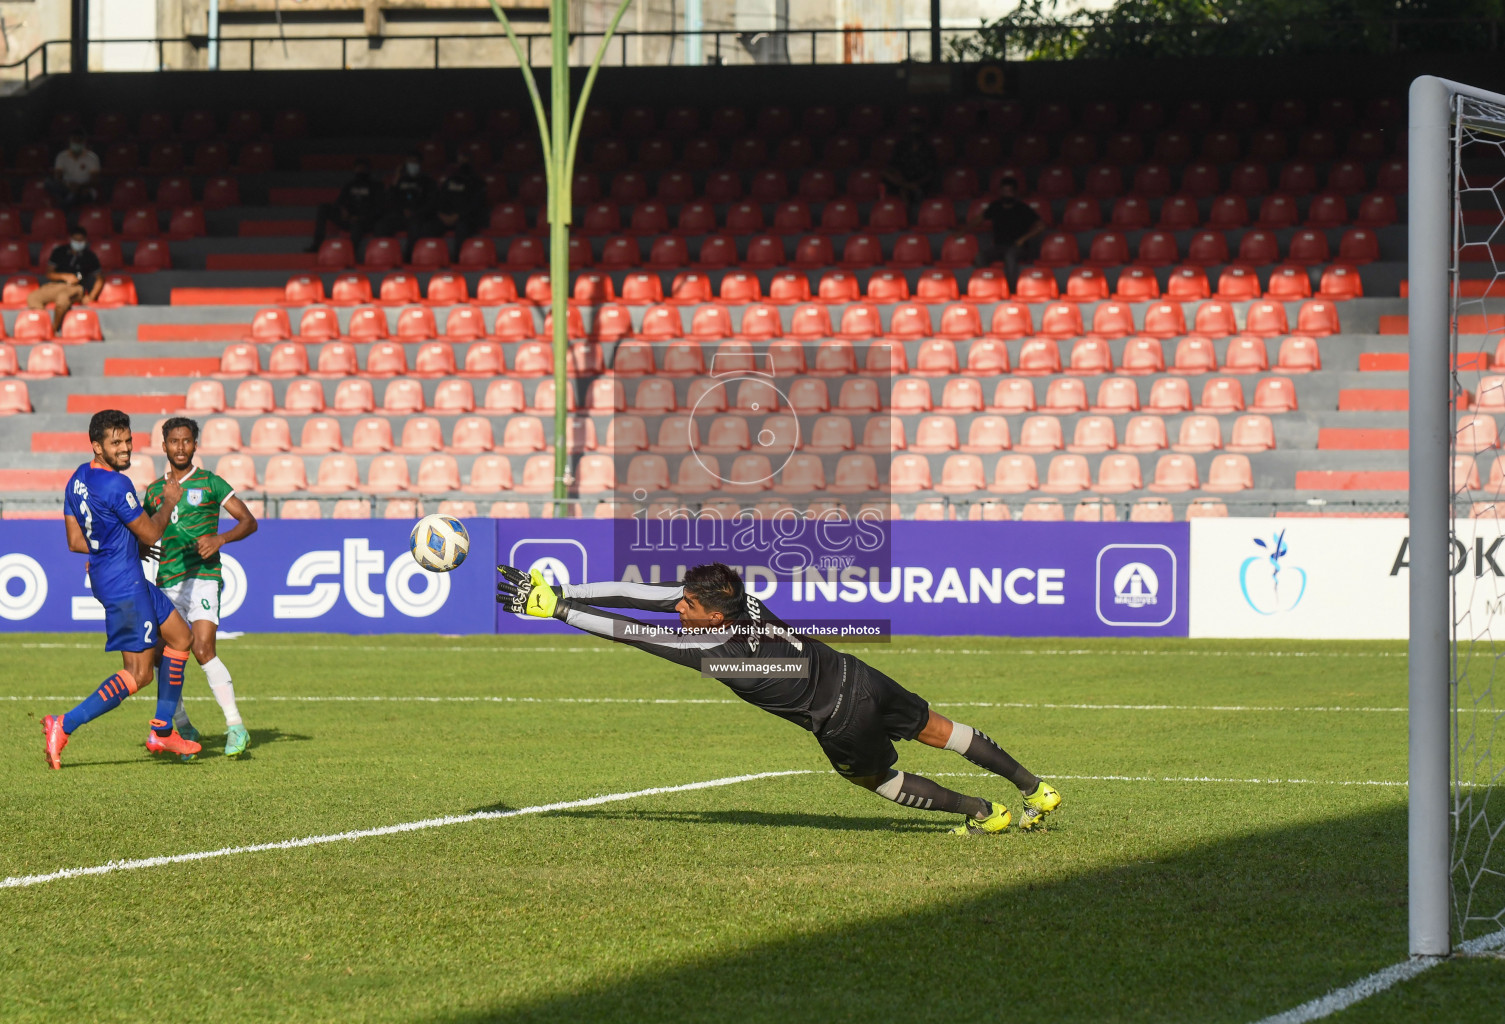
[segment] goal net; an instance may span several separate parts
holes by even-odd
[[[1450,237],[1447,288],[1447,375],[1451,422],[1448,465],[1452,476],[1450,579],[1449,705],[1451,786],[1448,872],[1450,935],[1454,950],[1505,928],[1505,757],[1495,757],[1495,732],[1505,733],[1505,521],[1505,463],[1500,429],[1505,420],[1505,97],[1452,91],[1449,97]],[[1412,360],[1426,359],[1427,350],[1413,334]],[[1412,801],[1430,799],[1429,794],[1412,790]],[[1427,214],[1424,205],[1412,209],[1413,219]]]

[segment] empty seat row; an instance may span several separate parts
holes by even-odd
[[[993,376],[1012,373],[1033,377],[1062,373],[1087,376],[1121,372],[1137,376],[1168,372],[1194,376],[1221,371],[1238,375],[1270,371],[1266,338],[1241,333],[1224,343],[1221,364],[1215,339],[1196,333],[1179,338],[1168,363],[1163,341],[1153,336],[1132,336],[1122,343],[1117,366],[1110,341],[1114,336],[1091,335],[1072,341],[1068,360],[1063,358],[1060,341],[1035,337],[1018,345],[1016,362],[1004,340],[992,337],[966,342],[963,357],[956,342],[944,337],[912,343],[916,356],[911,360],[902,341],[880,340],[869,343],[861,361],[854,343],[841,338],[821,341],[808,361],[804,340],[778,339],[759,349],[746,340],[721,341],[713,350],[699,339],[679,339],[657,346],[643,339],[616,342],[608,366],[614,377],[664,376],[676,378],[756,372],[778,377],[916,374],[922,376]],[[468,344],[461,364],[451,343],[434,341],[421,344],[410,367],[404,345],[390,341],[372,343],[361,367],[354,343],[330,342],[319,347],[314,361],[306,345],[286,341],[272,347],[264,366],[254,343],[233,344],[222,350],[219,377],[453,376],[488,377],[494,376],[537,377],[553,374],[553,352],[548,342],[518,341],[509,360],[502,344],[491,340]],[[1293,335],[1280,341],[1273,370],[1282,373],[1307,373],[1321,368],[1320,347],[1311,336]],[[570,376],[605,374],[608,364],[601,346],[574,342],[567,351],[566,368]],[[1505,390],[1495,385],[1488,401],[1496,401]],[[21,321],[31,331],[34,320]]]
[[[1128,302],[1101,302],[1092,310],[1090,331],[1079,303],[1061,300],[1044,308],[1037,328],[1032,310],[1024,302],[1010,301],[994,306],[986,329],[978,305],[956,302],[941,309],[938,323],[924,303],[900,302],[885,319],[883,310],[870,300],[852,303],[841,312],[838,328],[825,304],[806,303],[788,313],[788,340],[795,343],[830,339],[852,342],[880,339],[914,342],[937,338],[948,341],[987,337],[1006,340],[1036,336],[1059,341],[1087,335],[1114,340],[1137,333],[1165,339],[1194,334],[1217,339],[1240,333],[1271,338],[1292,332],[1284,303],[1274,300],[1254,301],[1244,312],[1242,326],[1233,301],[1202,302],[1194,309],[1190,327],[1181,302],[1163,299],[1149,306],[1138,324]],[[614,342],[636,338],[647,342],[740,340],[777,346],[786,336],[783,313],[771,303],[751,302],[735,315],[725,306],[710,304],[696,308],[686,317],[679,308],[664,303],[650,307],[634,322],[629,308],[610,301],[592,310],[590,330],[578,307],[568,307],[565,335],[572,340]],[[246,339],[248,343],[323,342],[345,337],[355,342],[376,342],[392,337],[405,342],[431,341],[441,336],[435,312],[424,305],[399,310],[392,332],[386,311],[375,306],[356,307],[342,330],[336,310],[316,305],[302,312],[296,336],[287,310],[274,308],[256,312]],[[454,305],[446,315],[442,337],[465,343],[489,337],[502,342],[519,342],[552,336],[552,313],[544,313],[541,331],[532,308],[515,303],[501,306],[488,333],[484,312],[473,305]],[[1336,303],[1321,298],[1303,302],[1296,313],[1296,332],[1309,337],[1326,337],[1342,330]]]
[[[1276,229],[1260,229],[1244,232],[1232,249],[1223,230],[1201,230],[1193,234],[1184,252],[1172,231],[1185,229],[1160,229],[1142,233],[1133,257],[1127,235],[1118,230],[1096,234],[1084,250],[1075,235],[1059,232],[1046,235],[1041,241],[1037,266],[1046,267],[1085,265],[1089,267],[1116,267],[1133,263],[1143,267],[1164,267],[1182,263],[1191,267],[1209,267],[1235,262],[1251,266],[1267,266],[1283,260],[1297,269],[1327,263],[1333,259],[1328,237],[1324,229],[1307,227],[1292,233],[1283,258]],[[1381,255],[1378,238],[1373,229],[1356,227],[1343,232],[1338,245],[1338,261],[1351,267],[1378,261]]]
[[[1114,419],[1104,415],[1082,416],[1076,423],[1068,446],[1062,422],[1051,414],[1025,417],[1015,443],[1007,419],[997,414],[973,417],[963,442],[957,421],[945,415],[924,416],[915,426],[912,443],[902,417],[875,414],[860,425],[839,414],[819,417],[803,431],[791,415],[772,415],[759,422],[756,440],[746,417],[723,415],[707,420],[685,415],[663,416],[652,445],[647,421],[636,415],[612,416],[601,433],[589,418],[571,418],[569,449],[576,452],[629,452],[734,454],[758,448],[837,454],[853,450],[872,454],[965,452],[984,455],[1009,450],[1040,454],[1064,450],[1076,453],[1177,451],[1197,453],[1224,449],[1222,424],[1214,415],[1185,416],[1178,427],[1176,444],[1170,443],[1166,421],[1157,415],[1136,415],[1127,420],[1121,444]],[[431,452],[528,454],[551,449],[541,418],[520,414],[507,418],[499,444],[490,418],[464,415],[455,421],[446,444],[442,422],[430,416],[413,416],[404,423],[398,440],[389,419],[370,415],[356,422],[347,443],[339,419],[315,414],[304,421],[296,446],[288,420],[273,415],[255,420],[246,442],[239,419],[208,417],[203,426],[199,450],[208,456],[242,451],[253,454],[345,452],[367,454],[395,451],[416,455]],[[1233,424],[1227,450],[1246,452],[1266,451],[1276,446],[1273,425],[1265,415],[1243,415]]]
[[[706,414],[732,411],[746,415],[767,415],[787,408],[802,415],[833,411],[855,414],[891,410],[900,415],[933,411],[1021,413],[1037,409],[1033,382],[1015,377],[1000,380],[989,399],[981,382],[968,376],[946,380],[937,395],[925,378],[904,377],[894,380],[888,402],[874,378],[844,379],[833,403],[826,379],[801,376],[781,387],[761,378],[691,379],[678,389],[673,379],[649,378],[637,383],[630,405],[623,380],[599,376],[588,385],[583,408],[592,413],[630,412],[640,415],[661,415],[684,409]],[[1237,412],[1246,409],[1243,383],[1234,377],[1212,377],[1202,385],[1200,400],[1194,403],[1191,386],[1184,376],[1154,379],[1144,409],[1156,412]],[[1099,384],[1094,402],[1081,378],[1066,377],[1049,382],[1042,410],[1059,413],[1087,411],[1109,414],[1136,412],[1141,408],[1138,384],[1130,377],[1109,377]],[[477,409],[471,380],[442,380],[435,384],[433,401],[427,403],[421,381],[399,377],[386,384],[381,409],[396,415],[424,411],[458,414]],[[250,378],[238,386],[231,413],[259,415],[276,409],[297,414],[319,413],[326,410],[325,388],[319,380],[295,379],[287,384],[280,407],[270,381]],[[489,383],[481,409],[497,413],[555,410],[555,381],[548,377],[537,381],[531,402],[525,402],[522,381],[500,378]],[[1279,414],[1299,408],[1295,387],[1285,376],[1258,379],[1248,409]],[[327,409],[346,414],[376,411],[372,381],[359,378],[339,380]],[[184,407],[200,414],[226,411],[224,385],[217,381],[200,381],[190,385]],[[577,408],[574,384],[566,388],[567,409]]]
[[[40,343],[31,347],[25,357],[24,370],[16,348],[0,343],[0,377],[15,376],[31,379],[41,379],[70,375],[64,347],[50,343]]]
[[[0,207],[0,238],[19,238],[24,234],[36,241],[60,241],[68,236],[74,226],[83,228],[91,238],[91,244],[115,234],[128,239],[151,238],[163,233],[163,216],[155,207],[136,206],[126,210],[121,216],[118,229],[112,211],[103,206],[86,206],[69,215],[50,207],[35,210],[31,217],[28,231],[22,230],[22,219],[14,208]],[[176,239],[199,237],[207,233],[204,210],[201,206],[185,205],[171,209],[166,216],[166,236]]]
[[[700,270],[676,273],[666,294],[660,274],[646,270],[624,273],[620,290],[610,275],[595,270],[578,273],[571,288],[571,304],[594,306],[615,302],[628,306],[768,303],[777,306],[805,303],[844,304],[863,300],[879,303],[911,301],[931,305],[960,301],[987,304],[1012,298],[1029,303],[1054,301],[1064,296],[1055,270],[1036,267],[1023,270],[1012,295],[1003,271],[991,267],[971,271],[962,291],[952,270],[933,268],[920,272],[913,290],[905,273],[881,269],[868,274],[866,284],[854,271],[825,271],[814,286],[805,272],[787,271],[772,275],[766,293],[758,275],[738,270],[725,272],[717,282]],[[337,277],[327,295],[321,277],[297,274],[284,287],[284,302],[289,305],[408,305],[423,302],[444,306],[472,302],[466,277],[449,271],[432,274],[424,296],[417,277],[405,271],[386,275],[375,295],[367,276],[348,272]],[[1076,302],[1111,298],[1132,302],[1161,299],[1160,274],[1148,265],[1135,265],[1113,272],[1093,266],[1079,268],[1067,277],[1065,297]],[[520,295],[511,275],[494,273],[481,276],[473,302],[486,307],[526,301],[544,307],[553,297],[547,272],[530,274]],[[1286,301],[1312,297],[1309,266],[1290,262],[1267,272],[1266,296]],[[1167,273],[1166,297],[1178,301],[1210,298],[1214,289],[1203,266],[1187,264]],[[1338,301],[1363,296],[1362,281],[1352,265],[1340,263],[1321,269],[1318,296]],[[1220,291],[1258,298],[1258,273],[1229,267],[1217,278]],[[8,282],[5,303],[13,302]]]
[[[247,109],[234,111],[222,118],[212,110],[196,108],[177,115],[161,110],[148,110],[135,117],[119,111],[102,111],[86,121],[76,113],[64,112],[57,115],[51,127],[55,137],[62,138],[74,131],[87,131],[96,140],[111,140],[128,136],[150,141],[176,136],[188,140],[207,139],[221,135],[238,141],[260,138],[270,125],[270,133],[278,139],[297,139],[306,136],[308,129],[307,114],[296,110],[282,110],[268,117],[259,111]],[[50,152],[44,148],[41,155],[50,157]]]
[[[593,104],[582,125],[583,138],[615,134],[631,139],[661,133],[673,138],[704,134],[727,138],[748,132],[774,139],[798,129],[817,137],[842,131],[865,136],[892,129],[932,127],[956,134],[985,130],[1003,132],[1030,131],[1055,134],[1078,128],[1095,133],[1122,129],[1149,133],[1170,126],[1187,132],[1215,128],[1244,132],[1265,123],[1288,130],[1312,124],[1332,129],[1393,126],[1404,117],[1404,101],[1383,96],[1363,102],[1331,96],[1314,105],[1295,97],[1264,104],[1250,99],[1231,99],[1219,104],[1201,98],[1178,103],[1173,113],[1156,100],[1139,100],[1121,105],[1103,98],[1076,105],[1050,99],[1033,105],[1017,99],[973,98],[947,100],[935,105],[915,100],[891,107],[866,102],[844,109],[825,103],[797,109],[777,103],[750,109],[726,105],[711,110],[689,106],[661,109],[645,106],[614,108]],[[525,132],[532,124],[513,108],[481,113],[459,108],[441,116],[438,137],[452,140],[481,134],[506,137]]]
[[[1014,179],[1025,199],[1048,224],[1054,220],[1053,204],[1080,195],[1097,199],[1132,198],[1140,203],[1175,196],[1192,201],[1207,200],[1225,192],[1248,199],[1273,192],[1291,196],[1357,196],[1370,191],[1388,197],[1406,192],[1407,164],[1401,157],[1381,162],[1372,179],[1363,160],[1334,161],[1320,180],[1317,162],[1301,159],[1281,164],[1272,179],[1266,163],[1239,163],[1225,175],[1217,162],[1155,159],[1132,168],[1117,163],[1052,163],[1031,174],[1023,164],[995,162],[985,174],[973,166],[949,165],[939,175],[939,194],[922,204],[919,223],[939,223],[939,204],[962,202],[972,204],[993,194],[1003,180]],[[785,166],[743,167],[704,172],[660,162],[667,148],[649,143],[651,162],[639,170],[616,171],[628,161],[624,146],[604,143],[612,159],[594,164],[604,174],[588,169],[577,170],[571,181],[571,201],[589,209],[604,202],[620,207],[642,207],[629,214],[596,211],[588,230],[598,233],[613,220],[641,232],[656,224],[658,234],[669,230],[667,206],[699,203],[725,205],[748,201],[759,204],[876,203],[886,197],[880,165],[842,170],[853,162],[853,140],[832,140],[840,162],[791,175]],[[511,193],[506,174],[486,173],[487,201],[506,205],[493,213],[491,233],[513,234],[545,230],[545,220],[527,214],[546,205],[547,182],[543,172],[525,173]],[[491,161],[488,149],[467,146],[473,163],[483,167]],[[786,212],[784,221],[816,223],[815,216]],[[1172,164],[1187,164],[1177,175]],[[112,196],[115,206],[128,205]]]
[[[675,473],[663,454],[632,455],[618,480],[617,460],[606,454],[582,454],[576,466],[572,490],[581,494],[603,494],[622,489],[685,495],[777,493],[791,495],[818,493],[859,494],[872,492],[966,494],[978,492],[1075,494],[1086,491],[1114,494],[1145,489],[1167,494],[1199,490],[1230,492],[1253,488],[1253,472],[1247,456],[1232,453],[1213,456],[1205,483],[1192,456],[1175,452],[1160,456],[1147,485],[1137,455],[1120,453],[1102,456],[1095,480],[1087,459],[1081,454],[1061,454],[1051,458],[1042,481],[1034,459],[1026,454],[1007,454],[996,459],[990,483],[983,458],[972,454],[948,454],[934,477],[928,457],[912,453],[897,454],[889,461],[885,480],[873,455],[840,455],[828,480],[821,456],[797,452],[778,466],[762,454],[739,454],[725,464],[711,453],[681,458]],[[372,456],[363,481],[355,457],[341,452],[323,456],[311,481],[301,455],[279,454],[268,457],[259,477],[251,455],[233,452],[217,459],[214,471],[238,490],[269,494],[418,493],[551,493],[554,485],[554,457],[548,453],[529,456],[515,479],[509,457],[499,454],[476,455],[465,483],[455,456],[441,452],[423,456],[414,475],[405,456],[391,453]]]
[[[24,309],[17,313],[12,322],[10,334],[6,333],[3,320],[0,320],[0,339],[11,338],[20,343],[36,343],[57,340],[64,342],[90,342],[103,340],[103,332],[97,313],[91,308],[75,308],[70,309],[64,316],[61,329],[54,332],[51,313],[44,310]]]

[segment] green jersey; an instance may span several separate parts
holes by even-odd
[[[161,538],[162,555],[156,581],[159,586],[168,586],[187,578],[207,578],[222,582],[221,561],[218,551],[208,559],[200,558],[196,541],[201,537],[217,533],[221,507],[235,492],[224,479],[202,468],[198,468],[181,482],[183,493]],[[148,514],[154,514],[162,505],[163,480],[159,477],[148,486],[144,498],[144,507]]]

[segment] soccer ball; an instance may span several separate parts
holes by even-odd
[[[467,530],[459,520],[449,516],[438,514],[430,514],[419,520],[412,531],[410,547],[413,558],[424,568],[433,572],[448,572],[460,566],[467,556],[470,541]]]

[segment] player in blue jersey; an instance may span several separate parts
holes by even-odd
[[[190,628],[161,590],[144,578],[139,548],[158,542],[181,495],[181,485],[169,477],[163,489],[163,504],[155,516],[146,515],[130,480],[123,474],[132,461],[132,433],[128,416],[117,410],[104,410],[92,416],[88,433],[95,457],[72,474],[64,494],[68,550],[86,554],[91,590],[106,610],[106,651],[122,651],[123,667],[73,709],[62,716],[47,715],[42,722],[47,763],[51,769],[60,769],[60,755],[75,728],[109,711],[152,680],[159,650],[162,664],[154,717],[145,744],[150,753],[197,754],[201,745],[182,738],[171,726],[173,714],[179,700],[191,637]]]

